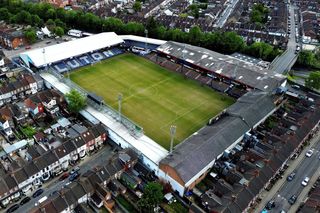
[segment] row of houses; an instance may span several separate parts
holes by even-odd
[[[34,94],[38,91],[42,89],[43,89],[43,81],[40,77],[39,75],[22,74],[18,76],[17,76],[16,80],[11,82],[4,82],[2,86],[0,88],[0,105],[11,102],[12,100],[16,100],[20,97],[24,97],[26,95]]]
[[[301,14],[302,36],[302,42],[305,43],[318,43],[319,41],[320,29],[320,21],[319,17],[320,11],[320,5],[319,1],[313,0],[294,0],[295,4],[300,7]]]
[[[1,205],[4,206],[8,205],[10,201],[16,199],[30,190],[53,177],[59,174],[63,171],[67,169],[70,163],[73,163],[80,159],[85,157],[94,146],[96,148],[101,146],[103,142],[107,140],[107,133],[102,124],[98,124],[91,127],[77,137],[76,138],[67,140],[57,147],[53,149],[49,149],[46,146],[39,142],[27,148],[25,152],[21,152],[21,150],[16,150],[16,152],[10,153],[10,156],[6,156],[7,164],[2,164],[7,166],[1,169],[3,174],[0,179],[0,195]],[[12,156],[16,156],[16,155],[21,157],[25,161],[14,161]]]
[[[78,181],[72,183],[60,190],[57,194],[35,208],[31,211],[32,213],[45,212],[63,212],[67,213],[75,211],[79,213],[82,209],[84,213],[86,208],[86,203],[90,203],[99,208],[103,206],[111,212],[115,203],[112,198],[112,196],[116,197],[119,194],[125,194],[126,188],[117,180],[127,171],[134,167],[138,160],[137,154],[132,149],[126,149],[119,152],[106,161],[105,164],[84,173]]]
[[[22,101],[11,104],[6,104],[4,107],[0,108],[0,129],[3,130],[6,136],[9,136],[13,134],[13,130],[18,126],[27,124],[29,119],[28,115],[31,114],[34,118],[44,116],[47,114],[44,112],[49,112],[51,116],[59,110],[59,105],[65,104],[65,100],[61,94],[54,90],[44,90],[30,96],[22,102]],[[23,87],[24,88],[29,88],[29,90],[24,90],[20,89],[14,90],[20,92],[20,94],[25,93],[31,93],[36,92],[40,88],[38,82],[32,81],[31,86]],[[28,76],[31,80],[35,79],[31,76]],[[9,94],[14,94],[13,92]]]
[[[20,47],[26,45],[26,41],[23,30],[22,29],[10,26],[11,25],[1,24],[0,22],[0,45],[5,48],[10,49],[15,49]]]

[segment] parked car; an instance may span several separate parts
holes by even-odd
[[[35,198],[41,195],[44,191],[43,189],[38,189],[37,192],[36,190],[32,196],[34,198]]]
[[[296,195],[292,195],[289,200],[288,199],[289,204],[293,205],[296,201],[297,200],[297,196]]]
[[[268,210],[270,210],[275,207],[275,201],[273,200],[271,200],[267,203],[266,208]]]
[[[20,207],[21,206],[29,202],[31,199],[30,197],[26,197],[22,199],[20,203]]]
[[[80,175],[78,172],[73,173],[71,176],[70,174],[69,181],[73,181],[77,179]]]
[[[287,178],[288,181],[292,181],[294,178],[296,174],[296,173],[294,170]]]
[[[15,211],[19,208],[19,205],[17,204],[15,204],[12,206],[8,209],[7,209],[6,213],[11,213]]]
[[[62,181],[69,177],[69,173],[65,172],[67,173],[64,173],[60,176],[59,181]]]
[[[308,186],[307,185],[310,179],[309,177],[305,177],[301,184],[304,186]]]
[[[313,154],[313,150],[311,149],[307,151],[305,155],[307,156],[305,157],[311,157]]]
[[[298,85],[292,85],[291,87],[298,90],[300,89],[300,86]]]
[[[81,169],[79,168],[81,167],[77,166],[75,167],[70,171],[70,175],[72,175],[72,174],[77,172]]]
[[[26,46],[25,48],[26,50],[31,49],[31,46]]]

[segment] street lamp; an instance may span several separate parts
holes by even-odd
[[[120,92],[118,95],[118,119],[120,123],[121,121],[121,108],[123,96]]]
[[[46,71],[47,69],[46,61],[45,54],[45,48],[42,49],[44,63],[45,69]]]
[[[170,145],[170,153],[172,153],[173,149],[173,145],[174,139],[176,132],[176,126],[175,125],[171,125],[170,128],[170,134],[171,138]]]
[[[145,46],[145,50],[147,50],[147,42],[148,34],[148,30],[146,28],[144,32],[145,34],[146,39]]]

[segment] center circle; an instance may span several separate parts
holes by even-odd
[[[146,98],[157,95],[158,93],[158,91],[156,87],[149,86],[149,87],[141,83],[136,83],[138,84],[134,84],[129,88],[129,92],[130,96],[134,96],[140,98]]]

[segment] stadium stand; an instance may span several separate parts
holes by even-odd
[[[225,55],[203,48],[181,43],[169,41],[158,47],[157,50],[158,55],[168,58],[173,59],[178,63],[187,65],[200,72],[205,72],[220,78],[226,82],[238,84],[251,89],[253,88],[268,92],[272,91],[277,88],[282,84],[285,83],[285,77],[279,74],[266,69],[228,55]],[[193,77],[193,74],[187,72],[187,75]],[[160,65],[159,60],[160,56],[156,59]]]
[[[80,67],[82,65],[75,59],[69,59],[71,60],[67,60],[66,63],[67,66],[71,68],[69,69],[75,69]]]
[[[94,52],[96,53],[92,53],[91,56],[95,61],[100,61],[106,58],[105,57],[103,54],[102,54],[98,52]]]
[[[118,35],[112,32],[102,33],[93,35],[88,37],[78,39],[58,44],[32,50],[24,52],[19,55],[23,62],[29,67],[34,67],[38,69],[45,66],[56,63],[73,58],[80,57],[89,53],[94,53],[94,58],[101,60],[101,57],[98,57],[98,54],[95,53],[106,48],[112,49],[115,46],[119,45],[125,42]],[[90,59],[89,57],[88,60],[82,59],[85,60],[77,63],[75,62],[68,63],[68,66],[73,67],[78,67],[82,64],[87,65],[89,60],[91,64],[97,60]],[[114,49],[116,53],[121,52],[117,49]],[[57,66],[60,68],[60,65]]]
[[[54,69],[60,73],[63,73],[69,70],[67,66],[66,66],[64,62],[60,62],[52,66]]]

